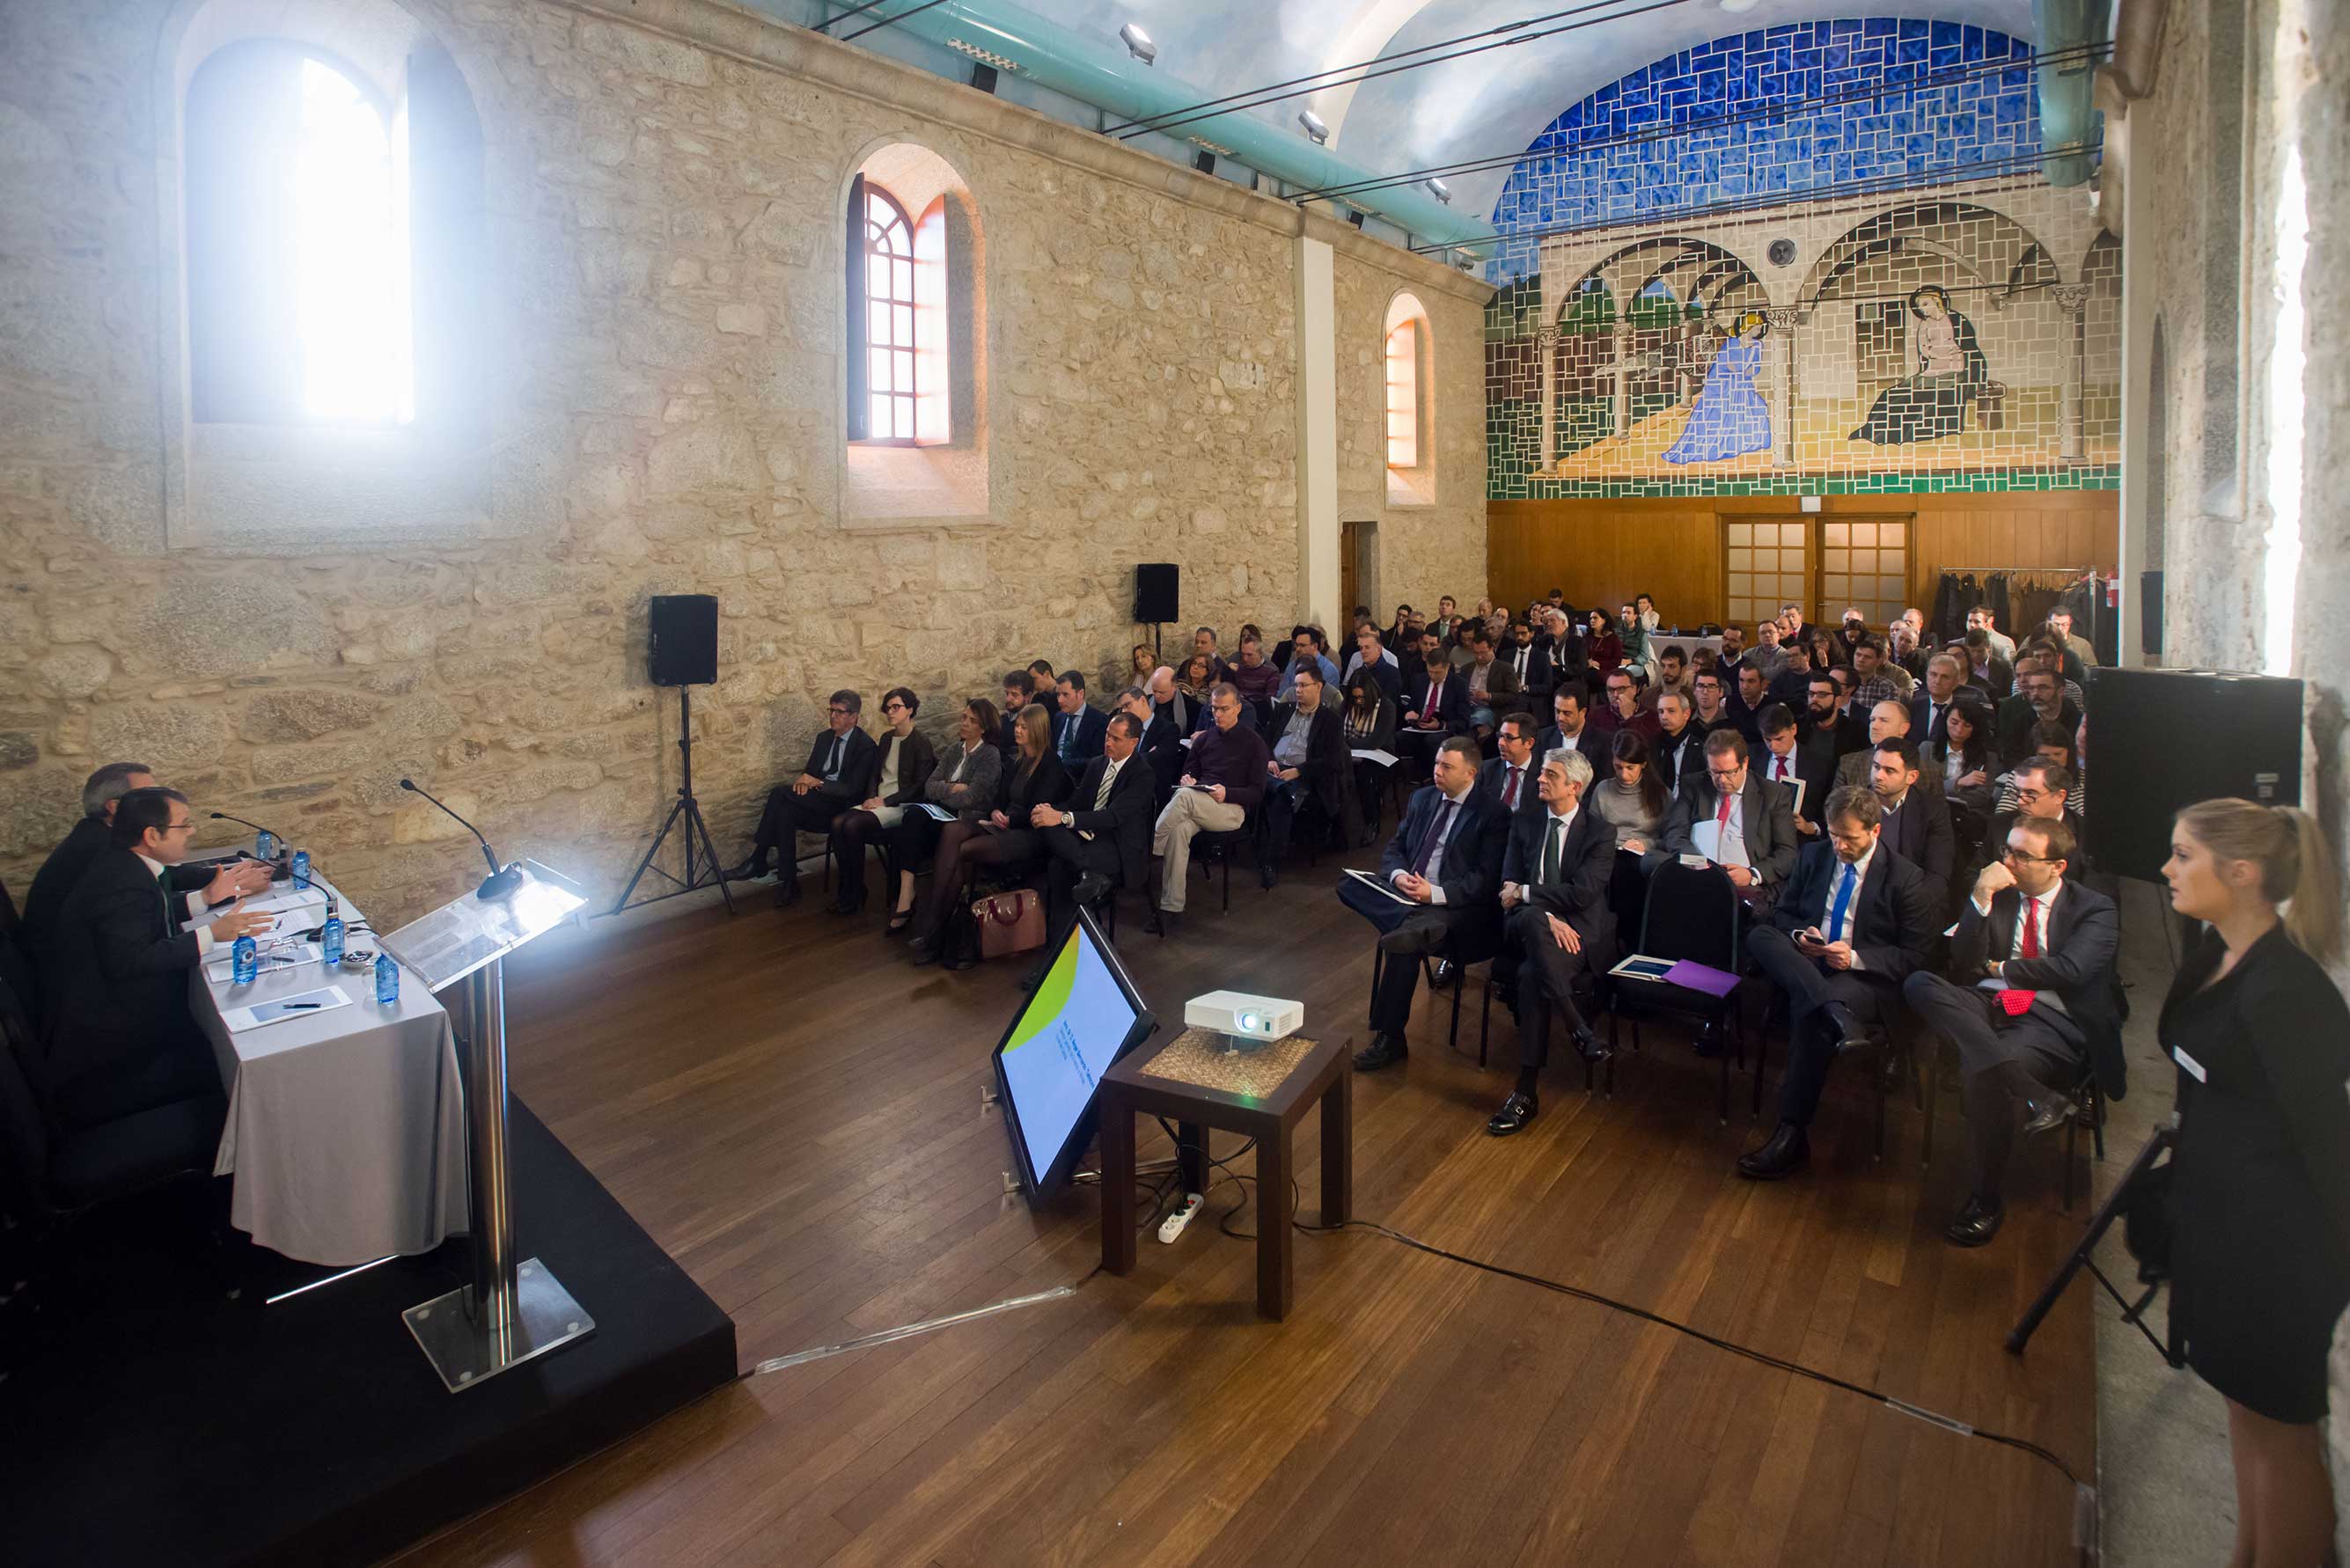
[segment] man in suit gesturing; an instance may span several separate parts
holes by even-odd
[[[151,787],[125,794],[116,804],[109,846],[94,858],[67,898],[56,929],[48,984],[49,1026],[36,1078],[52,1116],[69,1131],[221,1090],[211,1048],[189,1012],[189,971],[214,948],[270,929],[274,917],[241,911],[241,901],[204,925],[192,923],[167,891],[171,868],[185,859],[195,823],[185,796],[176,791]]]
[[[1030,810],[1030,825],[1038,829],[1047,862],[1047,931],[1058,932],[1078,907],[1089,906],[1117,887],[1146,887],[1151,830],[1156,813],[1155,784],[1148,759],[1138,754],[1145,726],[1134,711],[1124,708],[1107,720],[1101,755],[1088,763],[1065,808],[1039,803]],[[1048,942],[1045,959],[1024,980],[1024,988],[1033,989],[1046,971],[1058,943]]]
[[[1562,1013],[1577,1053],[1593,1059],[1603,1050],[1572,998],[1577,977],[1604,971],[1614,962],[1614,922],[1607,897],[1616,856],[1614,831],[1596,811],[1585,811],[1581,803],[1593,775],[1589,762],[1578,750],[1560,749],[1544,759],[1538,786],[1541,810],[1513,817],[1504,857],[1501,895],[1510,946],[1523,957],[1519,998],[1521,1073],[1516,1088],[1489,1120],[1487,1131],[1495,1137],[1513,1135],[1538,1115],[1538,1075],[1547,1059],[1548,1026],[1553,1009]]]
[[[788,906],[799,898],[795,836],[801,830],[829,834],[836,818],[869,796],[879,760],[879,745],[858,726],[862,699],[857,691],[843,689],[829,697],[827,730],[816,737],[802,774],[787,785],[778,785],[770,790],[749,857],[724,873],[728,880],[752,879],[766,875],[769,856],[777,857],[777,907]]]
[[[1842,787],[1827,802],[1827,841],[1808,846],[1768,925],[1759,925],[1749,936],[1747,950],[1766,977],[1789,999],[1792,1054],[1783,1080],[1778,1127],[1765,1145],[1739,1158],[1738,1170],[1752,1179],[1775,1179],[1793,1174],[1808,1163],[1807,1130],[1835,1056],[1860,1040],[1864,1024],[1887,1020],[1898,1007],[1904,981],[1922,966],[1936,931],[1934,898],[1922,874],[1880,843],[1881,809],[1874,792]]]
[[[2118,1098],[2126,1088],[2126,1066],[2118,1028],[2118,916],[2112,900],[2064,875],[2077,850],[2074,833],[2061,819],[2021,818],[2008,831],[2003,855],[1981,872],[1954,936],[1950,979],[1917,972],[1904,983],[1904,995],[1925,1026],[1958,1048],[1963,1078],[1967,1125],[1970,1198],[1945,1234],[1954,1245],[1981,1246],[1994,1238],[2003,1217],[2002,1182],[2020,1102],[2029,1134],[2060,1126],[2075,1109],[2065,1096],[2088,1061],[2106,1096]]]
[[[1492,919],[1507,832],[1507,817],[1475,789],[1479,749],[1466,737],[1451,736],[1439,744],[1430,784],[1416,791],[1381,858],[1378,878],[1399,895],[1400,902],[1348,877],[1339,884],[1340,899],[1378,927],[1384,961],[1371,1009],[1372,1043],[1352,1060],[1357,1071],[1374,1071],[1407,1057],[1405,1031],[1423,956],[1441,950],[1460,928]]]

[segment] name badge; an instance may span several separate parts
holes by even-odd
[[[2179,1066],[2199,1083],[2208,1083],[2206,1069],[2185,1051],[2174,1047],[2170,1052]]]

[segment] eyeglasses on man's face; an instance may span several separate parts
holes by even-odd
[[[2000,857],[2002,861],[2019,863],[2054,863],[2054,857],[2033,854],[2012,846],[2007,846],[2001,850]]]

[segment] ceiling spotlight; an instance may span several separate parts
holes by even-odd
[[[1129,22],[1120,28],[1119,36],[1132,56],[1148,66],[1154,65],[1158,51],[1157,47],[1144,29]]]
[[[1450,205],[1451,199],[1451,192],[1448,185],[1440,178],[1430,178],[1424,182],[1430,191],[1440,203]]]
[[[1299,113],[1296,120],[1315,143],[1326,145],[1330,133],[1328,126],[1315,114],[1309,110]]]

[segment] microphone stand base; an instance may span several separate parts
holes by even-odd
[[[451,1394],[474,1386],[503,1371],[592,1333],[596,1324],[536,1258],[525,1260],[517,1267],[509,1302],[484,1313],[474,1301],[474,1287],[468,1284],[405,1311],[401,1317]]]

